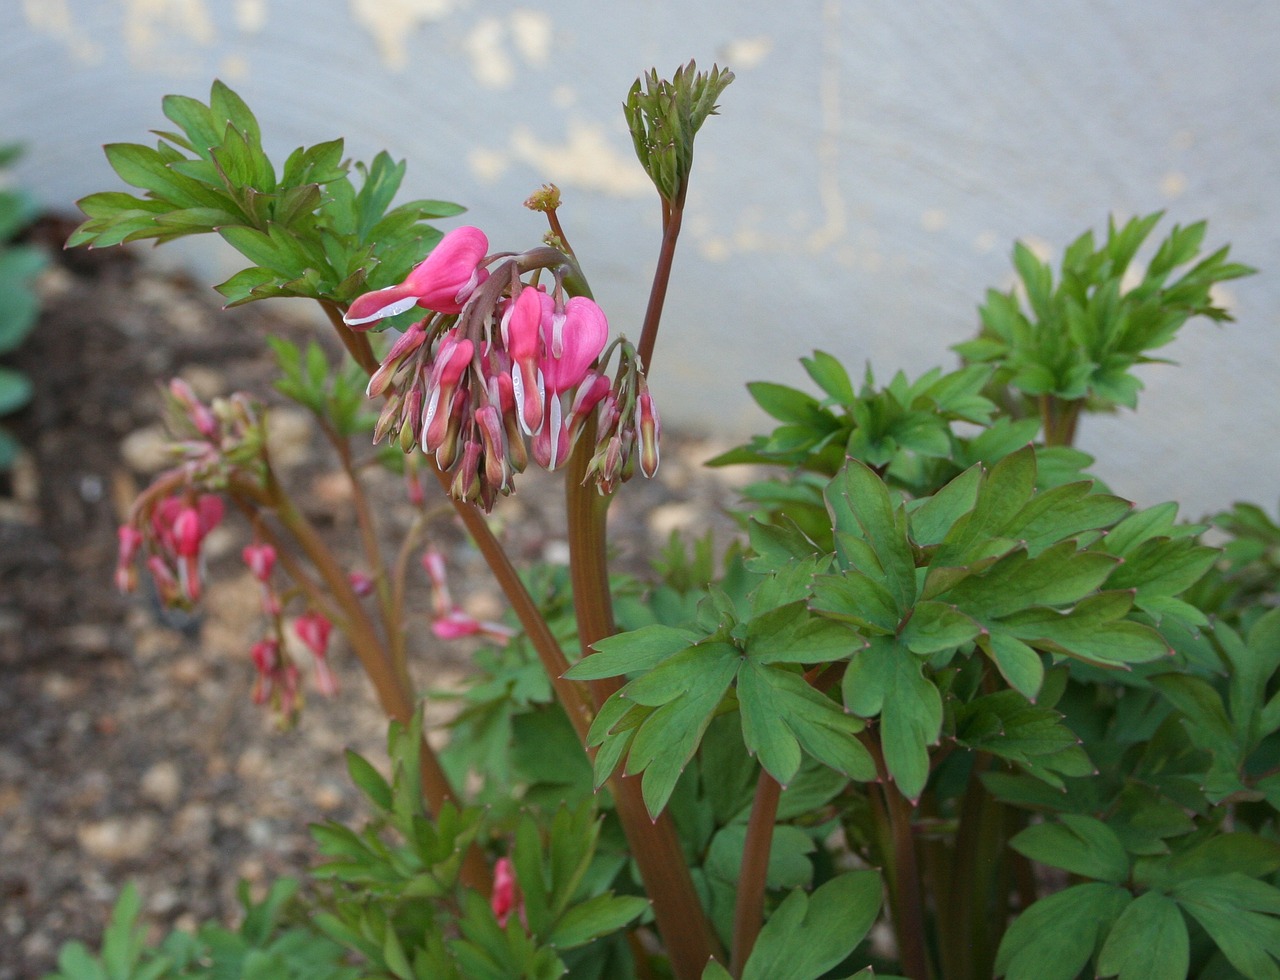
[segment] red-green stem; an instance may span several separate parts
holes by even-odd
[[[701,905],[673,822],[666,811],[652,821],[643,800],[640,778],[617,775],[610,782],[616,808],[654,910],[656,922],[677,978],[699,978],[711,957],[723,961],[725,955]],[[584,481],[595,435],[594,423],[590,421],[566,467],[566,497],[571,578],[582,657],[592,655],[594,643],[615,633],[607,560],[607,513],[610,497],[600,495]],[[664,235],[641,335],[640,356],[646,369],[651,359],[671,270],[684,196],[682,188],[676,208],[663,207]],[[623,684],[619,678],[591,681],[591,692],[596,709]]]
[[[654,910],[655,918],[676,978],[697,980],[710,958],[723,960],[724,955],[701,905],[673,822],[666,811],[652,821],[643,800],[640,777],[616,776],[610,782],[617,811]],[[615,632],[607,574],[606,523],[608,499],[583,482],[595,434],[590,422],[567,466],[566,481],[571,577],[582,656],[590,656],[593,644]],[[591,682],[591,692],[597,708],[623,684],[617,677]]]
[[[355,361],[367,374],[372,375],[379,366],[379,361],[373,350],[366,333],[354,331],[343,322],[343,310],[337,303],[321,299],[320,304],[324,310],[339,339]]]
[[[637,351],[646,372],[650,369],[655,344],[669,282],[677,240],[681,231],[682,216],[688,185],[686,180],[680,187],[673,202],[664,201],[663,214],[663,236]]]
[[[569,666],[561,648],[482,514],[474,505],[450,498],[455,510],[491,569],[535,649],[561,703],[582,740],[591,721],[591,708],[580,687],[562,676]],[[380,363],[371,348],[367,334],[350,330],[343,322],[341,307],[325,301],[323,306],[335,330],[354,359],[368,373],[375,371]],[[449,477],[435,466],[434,458],[427,459],[446,494],[449,488]]]
[[[1084,399],[1063,399],[1050,394],[1045,394],[1038,397],[1039,412],[1041,416],[1045,446],[1069,446],[1073,444],[1080,415],[1084,405]]]
[[[748,824],[735,904],[730,973],[736,978],[741,976],[763,924],[764,902],[769,857],[781,792],[781,786],[763,767],[760,772]]]
[[[408,677],[405,641],[405,628],[396,606],[392,585],[389,581],[367,495],[353,464],[349,440],[335,431],[322,419],[322,429],[336,452],[351,488],[358,530],[367,561],[374,576],[374,584],[390,657],[397,673]]]
[[[879,743],[870,733],[864,732],[860,737],[871,753],[876,766],[879,782],[880,800],[874,809],[879,823],[887,822],[892,844],[893,862],[887,880],[900,960],[904,974],[912,980],[929,980],[932,976],[926,941],[923,895],[912,827],[912,804],[900,791],[888,772]],[[874,788],[868,787],[873,800],[877,795]]]
[[[280,487],[270,477],[265,488],[243,478],[233,477],[229,483],[229,491],[237,497],[271,509],[314,568],[343,616],[346,634],[386,714],[406,725],[410,723],[416,707],[407,671],[396,667],[375,627],[334,555],[321,536]],[[424,795],[430,808],[436,813],[447,802],[458,804],[458,799],[434,752],[424,740],[420,757],[420,770]],[[487,895],[491,889],[491,872],[481,852],[473,846],[464,859],[461,875],[463,883]],[[298,583],[305,586],[309,580]]]

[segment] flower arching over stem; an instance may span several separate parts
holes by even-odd
[[[479,228],[464,226],[447,234],[424,260],[416,266],[402,283],[363,295],[353,302],[342,319],[352,328],[365,327],[377,321],[406,311],[416,306],[442,313],[457,314],[474,291],[490,275],[481,263],[488,249],[488,238]]]
[[[485,258],[488,240],[478,229],[457,229],[401,285],[359,297],[345,316],[347,324],[362,325],[417,304],[435,312],[399,336],[369,381],[368,395],[387,399],[375,429],[375,441],[398,441],[405,453],[417,446],[453,477],[448,483],[450,495],[490,510],[498,496],[512,493],[514,474],[522,472],[530,456],[548,470],[565,464],[598,405],[611,405],[599,418],[595,456],[613,447],[606,467],[602,461],[588,472],[604,493],[628,477],[635,466],[629,460],[637,446],[646,454],[640,470],[650,476],[656,468],[657,417],[647,390],[639,403],[644,374],[634,348],[622,338],[608,346],[609,323],[602,309],[586,295],[566,295],[565,282],[581,282],[574,259],[553,247],[541,246],[520,254],[500,253]],[[620,364],[611,385],[605,367],[615,351]],[[547,271],[553,282],[537,281]]]

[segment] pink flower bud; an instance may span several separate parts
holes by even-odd
[[[339,684],[337,678],[325,657],[318,656],[313,658],[313,672],[316,689],[321,695],[330,698],[336,696],[339,691]]]
[[[171,530],[176,554],[181,557],[193,557],[198,554],[202,537],[200,530],[200,519],[198,511],[194,507],[188,506],[182,508],[173,520]]]
[[[491,896],[491,907],[499,926],[505,928],[508,919],[516,904],[516,883],[511,860],[506,857],[501,857],[495,862],[493,884]]]
[[[260,582],[265,583],[269,580],[277,558],[277,554],[275,548],[269,544],[256,542],[245,546],[242,552],[242,557],[254,578]]]
[[[353,590],[357,596],[366,597],[373,593],[375,584],[373,578],[367,574],[360,571],[353,571],[348,574],[348,580]]]
[[[328,618],[318,611],[307,611],[294,622],[294,631],[297,636],[312,653],[319,658],[325,656],[332,624]]]
[[[449,640],[475,635],[481,631],[482,627],[480,622],[460,609],[456,607],[445,614],[434,619],[431,624],[432,633],[440,639]]]
[[[479,463],[483,448],[480,442],[468,438],[464,446],[462,460],[454,476],[450,489],[450,495],[459,500],[474,501],[478,495],[480,487],[479,474]]]
[[[257,672],[262,675],[269,675],[274,672],[279,664],[279,641],[274,638],[265,638],[252,645],[250,652]]]
[[[639,464],[642,473],[649,478],[654,477],[659,465],[659,442],[661,431],[661,423],[651,395],[643,382],[637,402],[636,428],[639,440]]]

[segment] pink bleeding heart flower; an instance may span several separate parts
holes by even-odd
[[[343,319],[348,326],[367,329],[367,324],[407,311],[416,305],[442,313],[457,314],[476,288],[488,278],[488,271],[479,266],[488,249],[488,237],[478,228],[465,226],[449,232],[425,259],[414,268],[402,283],[362,295],[352,303]]]
[[[562,343],[558,354],[553,340],[540,364],[547,391],[558,394],[573,388],[583,381],[592,365],[599,356],[607,341],[609,328],[605,314],[595,302],[585,297],[571,297],[565,306],[560,330]],[[554,335],[556,331],[554,301],[549,296],[543,306],[543,320],[544,332]]]
[[[268,581],[277,558],[277,554],[274,547],[266,543],[251,543],[242,549],[242,557],[254,578],[263,583]]]
[[[544,379],[538,364],[542,355],[541,328],[544,318],[544,305],[551,302],[551,298],[535,289],[527,288],[522,290],[503,318],[503,330],[508,354],[512,361],[511,376],[520,423],[526,433],[532,434],[539,431],[543,422]]]
[[[331,621],[321,613],[314,611],[310,611],[297,618],[294,624],[294,632],[307,648],[316,656],[323,657],[326,652],[332,625]]]

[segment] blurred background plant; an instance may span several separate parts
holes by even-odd
[[[47,262],[43,253],[34,246],[16,244],[15,241],[36,217],[37,205],[31,196],[20,189],[4,186],[4,172],[23,150],[18,144],[0,145],[0,358],[14,351],[35,327],[39,310],[39,302],[34,286],[36,276]],[[0,364],[0,417],[15,412],[30,402],[33,391],[30,379],[20,371]],[[15,438],[0,425],[0,473],[11,468],[21,448]]]

